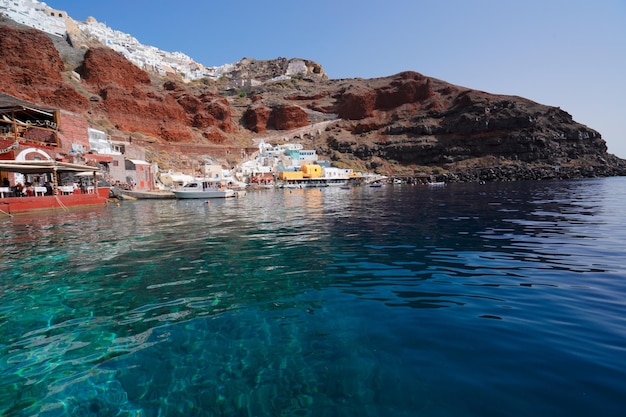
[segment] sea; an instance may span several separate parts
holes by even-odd
[[[400,184],[370,187],[250,191],[241,198],[210,200],[138,200],[89,209],[0,217],[0,414],[4,416],[120,416],[124,417],[171,416],[384,417],[443,416],[626,416],[626,177],[583,180],[460,184],[432,187]]]

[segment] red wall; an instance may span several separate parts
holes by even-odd
[[[61,152],[66,153],[70,153],[73,144],[80,144],[84,146],[87,151],[89,151],[88,122],[84,117],[67,111],[62,110],[60,113],[59,125]]]

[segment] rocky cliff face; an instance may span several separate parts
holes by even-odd
[[[195,144],[184,151],[202,155],[218,148],[251,148],[255,138],[264,137],[267,141],[296,139],[302,144],[333,160],[336,165],[376,171],[386,174],[416,176],[437,174],[451,180],[465,180],[569,177],[625,174],[626,163],[609,154],[599,133],[572,120],[571,116],[561,109],[542,105],[520,97],[494,95],[457,86],[413,72],[406,72],[384,78],[329,80],[319,65],[311,61],[279,59],[271,61],[242,60],[227,80],[207,80],[186,84],[175,78],[164,78],[140,69],[112,50],[100,45],[78,51],[55,37],[4,22],[0,34],[0,71],[3,75],[2,91],[23,99],[80,113],[95,127],[116,135],[139,135],[151,140],[154,153],[173,144]],[[241,152],[229,152],[232,164]],[[175,167],[177,158],[171,157],[168,162]]]
[[[0,74],[2,74],[2,92],[24,99],[52,106],[61,107],[71,111],[75,111],[87,106],[88,100],[65,81],[62,76],[64,65],[57,50],[48,37],[35,30],[22,30],[9,26],[0,26]]]
[[[545,106],[520,97],[500,96],[453,86],[445,82],[410,72],[379,80],[370,81],[367,85],[347,89],[338,101],[338,114],[344,121],[338,124],[339,133],[350,132],[353,140],[337,140],[334,145],[345,149],[347,144],[358,157],[375,156],[408,164],[447,164],[488,155],[516,161],[561,164],[580,157],[604,154],[607,148],[599,133],[574,121],[568,113],[557,108]],[[359,136],[372,139],[367,143],[356,140]]]

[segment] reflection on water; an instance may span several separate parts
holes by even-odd
[[[583,181],[477,185],[467,184],[434,189],[404,186],[346,190],[330,188],[250,192],[245,198],[211,201],[135,201],[99,209],[0,219],[2,242],[0,325],[0,412],[7,415],[234,416],[478,415],[617,414],[625,392],[623,298],[626,290],[623,246],[626,230],[622,209],[624,178]]]

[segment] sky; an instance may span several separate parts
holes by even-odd
[[[491,93],[521,96],[543,104],[559,107],[573,116],[574,120],[600,132],[611,153],[626,159],[626,0],[368,0],[319,0],[313,1],[259,0],[182,0],[175,2],[160,0],[111,0],[101,1],[47,0],[50,7],[66,11],[74,20],[83,21],[90,16],[116,30],[133,35],[139,42],[170,52],[182,52],[205,66],[217,66],[238,61],[245,57],[262,60],[280,57],[309,59],[319,63],[331,79],[383,77],[410,70],[454,84]]]

